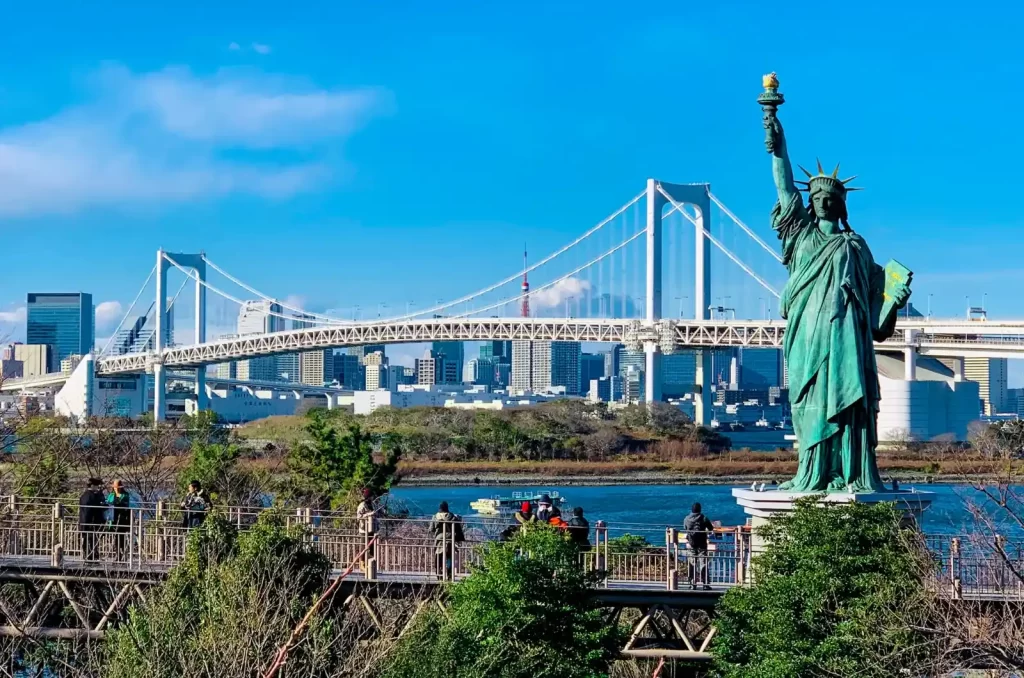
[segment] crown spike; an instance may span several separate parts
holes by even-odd
[[[838,174],[840,166],[839,162],[836,166],[832,173],[832,178],[838,178]]]
[[[801,165],[798,164],[799,169],[804,172],[805,175],[809,178],[813,177],[812,173],[807,170]]]
[[[854,175],[846,179],[841,180],[841,183],[846,184],[856,178],[857,178],[858,175]]]
[[[846,192],[859,191],[864,190],[864,188],[862,187],[846,187]]]
[[[821,176],[824,176],[824,172],[820,159],[816,158],[818,174]]]

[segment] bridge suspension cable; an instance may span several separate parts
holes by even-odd
[[[300,308],[294,307],[262,293],[224,270],[218,266],[203,254],[202,257],[206,264],[232,282],[265,301],[275,303],[283,308],[303,315],[301,321],[308,321],[323,318],[323,324],[345,324],[345,321],[321,314],[313,313]],[[294,319],[290,316],[282,316],[290,319]]]
[[[751,229],[742,221],[716,196],[709,192],[710,199],[737,225],[743,230],[774,258],[780,263],[783,261],[777,250],[766,243]]]
[[[781,295],[767,282],[709,233],[709,231],[685,210],[681,209],[682,205],[672,198],[673,197],[658,184],[658,190],[674,207],[679,208],[680,213],[689,221],[702,230],[705,236],[721,251],[763,287],[778,299]]]
[[[156,271],[156,265],[151,270],[145,281],[128,309],[100,352],[99,356],[104,356],[117,334],[121,329],[127,319],[138,302],[141,296],[148,286]]]
[[[598,231],[635,204],[646,195],[646,191],[642,191],[606,218],[569,244],[535,263],[497,283],[461,298],[413,313],[395,317],[389,320],[402,320],[414,318],[446,309],[459,304],[465,303],[510,283],[521,279],[525,275],[544,265],[582,242]],[[480,312],[479,308],[476,312]]]
[[[189,278],[196,281],[207,289],[230,301],[234,302],[244,307],[246,302],[220,289],[206,281],[200,280],[198,276],[194,271],[184,268],[173,259],[165,254],[166,260]],[[286,315],[272,311],[267,311],[266,314],[272,316],[279,317],[286,320],[295,320],[294,316]]]
[[[641,236],[645,235],[646,230],[641,230],[629,238],[610,249],[598,257],[580,266],[559,278],[529,292],[528,295],[536,294],[554,286],[566,280],[571,278],[581,271],[613,254]],[[472,313],[481,313],[507,304],[509,300],[502,300],[490,306],[453,316],[452,317],[457,319],[469,317]]]

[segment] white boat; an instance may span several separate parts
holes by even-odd
[[[537,503],[543,495],[548,495],[553,506],[560,507],[565,504],[565,499],[556,491],[537,491],[535,492],[514,492],[509,496],[502,496],[496,495],[489,498],[481,498],[470,503],[470,507],[480,515],[500,515],[504,513],[511,513],[520,509],[522,502],[528,502],[536,508]]]

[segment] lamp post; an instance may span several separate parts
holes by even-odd
[[[933,296],[932,292],[927,295],[927,319],[931,321],[931,301]]]

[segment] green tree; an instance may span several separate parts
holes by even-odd
[[[181,425],[191,450],[188,463],[177,474],[176,483],[179,493],[184,494],[190,482],[199,480],[218,505],[250,505],[262,503],[262,495],[269,483],[268,475],[263,469],[243,468],[239,463],[242,457],[242,450],[230,440],[227,431],[217,425],[217,419],[214,413],[203,412],[183,420]]]
[[[376,495],[383,493],[396,481],[397,462],[400,456],[399,435],[384,435],[378,440],[379,455],[375,455],[375,440],[354,423],[344,433],[340,433],[333,427],[327,414],[322,409],[309,412],[307,429],[311,440],[294,448],[289,457],[289,478],[284,493],[295,499],[300,499],[319,506],[329,505],[334,508],[350,503],[354,493],[363,488],[369,489]]]
[[[107,678],[177,678],[181,676],[259,676],[326,584],[331,565],[327,557],[315,552],[299,527],[286,528],[278,515],[264,513],[255,527],[239,535],[229,524],[213,516],[190,536],[185,560],[173,570],[164,586],[152,590],[148,602],[132,609],[127,622],[111,630],[105,638]],[[340,659],[329,638],[336,619],[324,613],[315,616],[305,636],[288,657],[288,675],[330,676]]]
[[[606,624],[588,594],[601,574],[584,571],[579,565],[577,549],[562,532],[545,527],[522,531],[509,543],[489,543],[485,548],[482,567],[451,587],[448,614],[427,613],[403,639],[384,675],[388,678],[596,678],[608,676],[610,664],[615,657],[619,639],[617,629]]]
[[[802,500],[791,515],[774,518],[761,532],[768,545],[753,563],[754,586],[730,590],[720,602],[713,651],[718,675],[729,678],[773,678],[847,676],[887,678],[898,675],[930,675],[921,669],[934,652],[933,636],[919,630],[928,628],[929,600],[922,580],[930,564],[919,548],[915,532],[901,528],[899,512],[890,504],[850,504],[822,507],[813,497]]]

